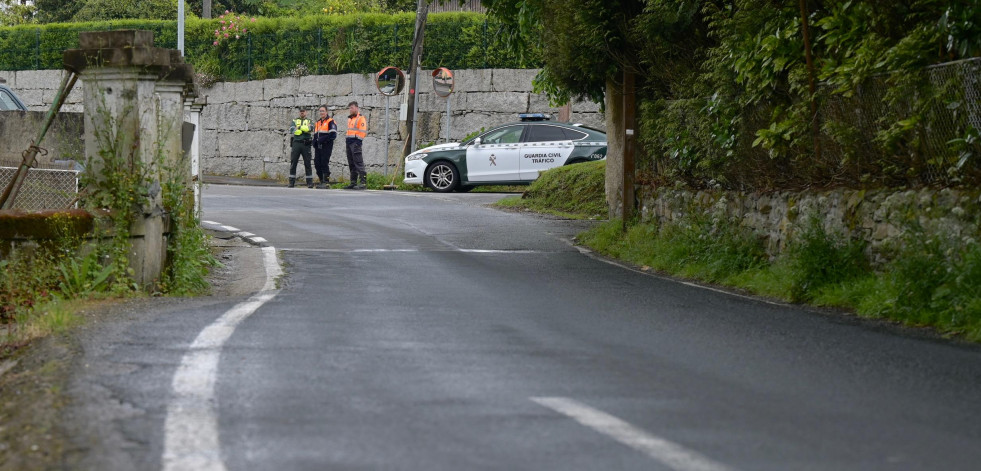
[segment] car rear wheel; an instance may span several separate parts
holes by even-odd
[[[445,161],[439,161],[434,163],[426,170],[425,181],[427,186],[437,192],[451,192],[455,190],[459,184],[460,179],[458,170],[452,163]]]

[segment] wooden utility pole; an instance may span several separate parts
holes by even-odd
[[[212,18],[212,0],[203,0],[202,9],[202,14],[201,18],[208,19]]]
[[[409,93],[407,107],[406,121],[407,137],[403,146],[402,152],[403,158],[411,153],[413,146],[415,128],[416,100],[418,79],[421,68],[421,60],[426,21],[428,10],[428,0],[417,0],[416,22],[410,64]]]
[[[628,221],[633,217],[635,196],[634,191],[635,170],[636,112],[635,73],[624,69],[622,94],[623,98],[623,118],[624,136],[622,180],[622,229],[626,232]]]
[[[799,6],[801,15],[803,39],[805,50],[805,58],[808,71],[812,130],[813,145],[815,154],[815,159],[820,161],[822,152],[820,142],[820,126],[818,118],[818,111],[816,99],[816,74],[813,59],[812,48],[809,33],[809,26],[806,0],[799,0]]]

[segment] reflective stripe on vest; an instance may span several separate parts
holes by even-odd
[[[299,136],[305,133],[309,133],[310,129],[310,121],[307,119],[294,119],[294,135]]]
[[[358,114],[357,116],[349,117],[348,124],[348,128],[345,135],[349,138],[354,138],[362,140],[366,137],[366,120],[363,115]]]
[[[336,129],[332,131],[330,129],[330,125],[335,121],[331,118],[324,120],[318,120],[315,128],[315,132],[320,133],[336,132]]]

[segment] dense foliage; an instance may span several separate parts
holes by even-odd
[[[204,20],[192,18],[187,21],[185,41],[186,56],[196,69],[217,79],[270,78],[287,75],[375,72],[388,65],[408,65],[415,15],[406,13],[397,15],[381,14],[338,15],[323,14],[304,17],[260,18],[248,23],[247,34],[215,45],[215,30],[221,27],[220,19]],[[443,66],[458,69],[495,67],[514,68],[536,67],[540,64],[536,54],[523,55],[509,48],[496,32],[501,27],[481,13],[440,13],[429,16],[422,64],[427,67]],[[0,70],[61,68],[63,49],[77,47],[77,32],[112,29],[146,29],[154,32],[157,46],[176,48],[176,24],[172,21],[118,20],[109,22],[65,23],[0,28]]]
[[[663,182],[684,181],[691,185],[744,189],[767,189],[838,185],[898,185],[932,183],[952,184],[981,181],[980,111],[977,106],[979,61],[931,69],[927,66],[981,56],[981,7],[977,3],[934,0],[807,0],[804,12],[797,0],[486,0],[492,15],[505,23],[508,40],[538,49],[545,61],[538,85],[559,101],[577,97],[602,98],[607,83],[619,81],[624,70],[637,72],[642,111],[640,136],[648,157],[650,177]],[[807,65],[804,40],[805,18],[813,53],[813,68]],[[811,80],[818,84],[812,95]]]
[[[27,5],[21,0],[0,0],[0,26],[34,23],[41,24],[74,21],[85,21],[131,19],[174,19],[177,11],[177,2],[170,0],[36,0]],[[215,17],[225,11],[233,11],[248,15],[271,17],[316,15],[329,12],[349,14],[354,13],[397,13],[415,11],[415,0],[210,0],[211,17]],[[185,11],[188,16],[204,17],[204,0],[185,0]]]

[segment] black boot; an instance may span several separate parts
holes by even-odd
[[[314,186],[313,179],[313,177],[306,177],[306,180],[307,188],[311,188],[311,190]]]
[[[289,182],[288,187],[290,188],[294,188],[295,186],[296,179],[295,177],[291,177],[290,179],[289,177]]]
[[[361,176],[358,185],[354,188],[362,190],[367,188],[366,177],[367,176]]]

